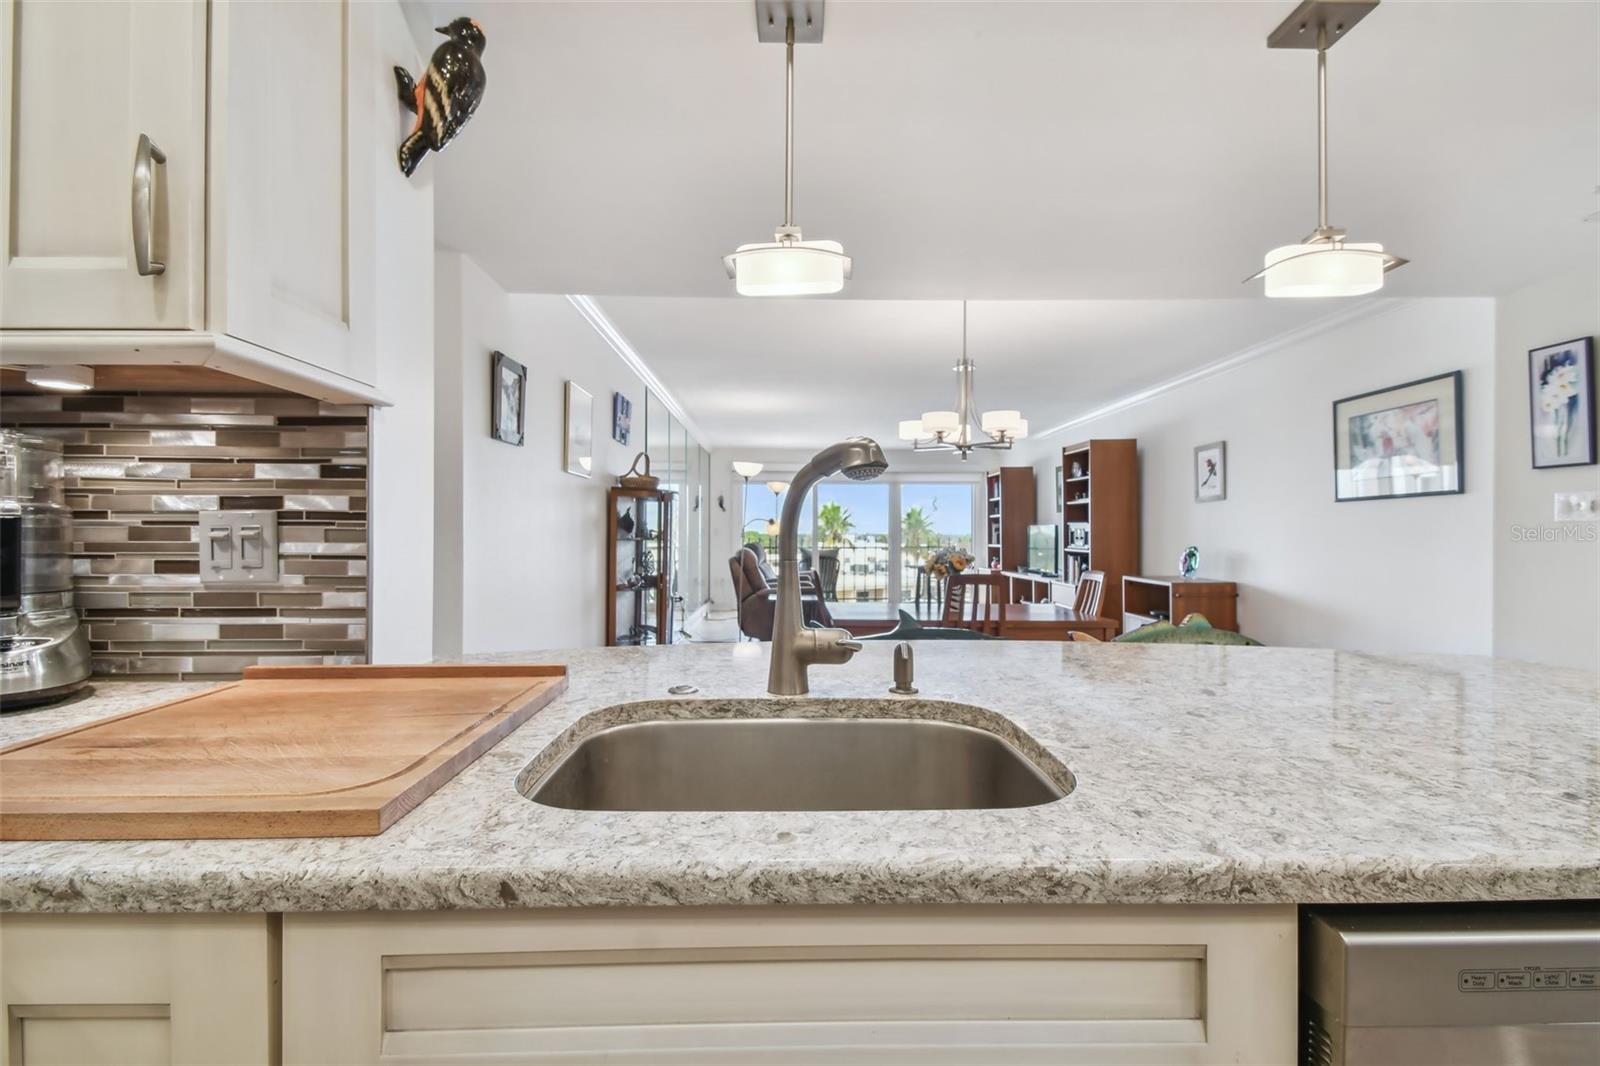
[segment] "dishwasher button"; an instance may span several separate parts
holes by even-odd
[[[1493,971],[1485,970],[1466,970],[1459,973],[1459,989],[1464,992],[1485,991],[1493,991],[1495,986],[1495,976]]]
[[[1582,989],[1593,989],[1600,988],[1600,969],[1577,969],[1568,971],[1569,982],[1567,987]]]
[[[1533,987],[1537,989],[1557,989],[1567,987],[1567,973],[1563,970],[1549,970],[1533,972]]]
[[[1497,988],[1503,990],[1524,990],[1531,987],[1530,976],[1527,971],[1516,970],[1497,971]]]

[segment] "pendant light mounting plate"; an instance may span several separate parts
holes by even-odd
[[[824,0],[754,0],[758,39],[762,43],[786,44],[786,23],[791,17],[794,21],[794,43],[799,44],[820,44],[823,39]]]
[[[1270,49],[1317,49],[1318,29],[1325,26],[1327,30],[1326,43],[1329,49],[1346,35],[1355,25],[1378,5],[1379,0],[1304,0],[1293,12],[1268,35],[1267,44]],[[783,39],[781,20],[779,26],[779,40]]]

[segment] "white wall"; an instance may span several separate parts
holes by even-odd
[[[635,413],[644,411],[645,387],[562,295],[505,294],[468,256],[440,252],[437,265],[436,472],[438,494],[436,643],[440,655],[600,645],[604,638],[606,491],[644,445],[638,431],[627,449],[611,440],[611,395],[617,389],[633,400]],[[525,444],[519,448],[490,437],[491,351],[499,350],[528,367]],[[563,470],[564,382],[570,378],[594,395],[595,476],[585,480]]]
[[[433,657],[433,496],[433,168],[425,166],[408,181],[398,170],[393,151],[411,120],[395,103],[391,88],[380,85],[373,89],[383,97],[383,114],[393,114],[392,137],[378,138],[376,207],[381,223],[377,228],[377,315],[378,385],[394,406],[374,409],[371,421],[369,527],[369,601],[371,661],[383,663],[426,662]],[[416,48],[398,4],[383,4],[377,21],[383,71],[394,65],[420,69]]]
[[[1600,332],[1600,271],[1593,256],[1548,279],[1501,298],[1497,305],[1496,348],[1497,382],[1495,411],[1497,428],[1493,530],[1494,572],[1493,646],[1495,655],[1597,669],[1600,665],[1600,524],[1552,523],[1554,492],[1600,491],[1600,466],[1534,470],[1531,463],[1528,350]],[[1529,535],[1530,529],[1558,539]]]
[[[1238,581],[1241,630],[1269,643],[1392,652],[1426,651],[1484,653],[1491,651],[1494,388],[1494,307],[1490,298],[1375,301],[1370,314],[1288,344],[1234,369],[1178,387],[1139,404],[1027,444],[1036,466],[1041,522],[1055,513],[1053,478],[1062,446],[1091,438],[1136,437],[1140,451],[1143,573],[1173,573],[1183,547],[1195,543],[1201,554],[1201,575]],[[1336,503],[1333,499],[1331,404],[1340,398],[1457,369],[1464,370],[1465,494],[1424,498]],[[1227,441],[1227,500],[1203,504],[1193,502],[1192,448],[1216,440]]]

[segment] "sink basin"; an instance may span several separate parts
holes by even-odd
[[[1071,775],[1057,763],[1052,776],[1000,735],[981,728],[930,718],[816,717],[675,717],[613,725],[591,732],[562,753],[569,741],[559,741],[524,772],[524,794],[537,803],[558,808],[606,811],[757,811],[978,809],[1027,807],[1060,800],[1072,787]]]

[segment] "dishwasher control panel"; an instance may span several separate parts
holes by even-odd
[[[1557,968],[1527,967],[1519,969],[1463,969],[1458,972],[1457,983],[1460,992],[1526,991],[1541,990],[1600,990],[1600,968],[1563,969]]]

